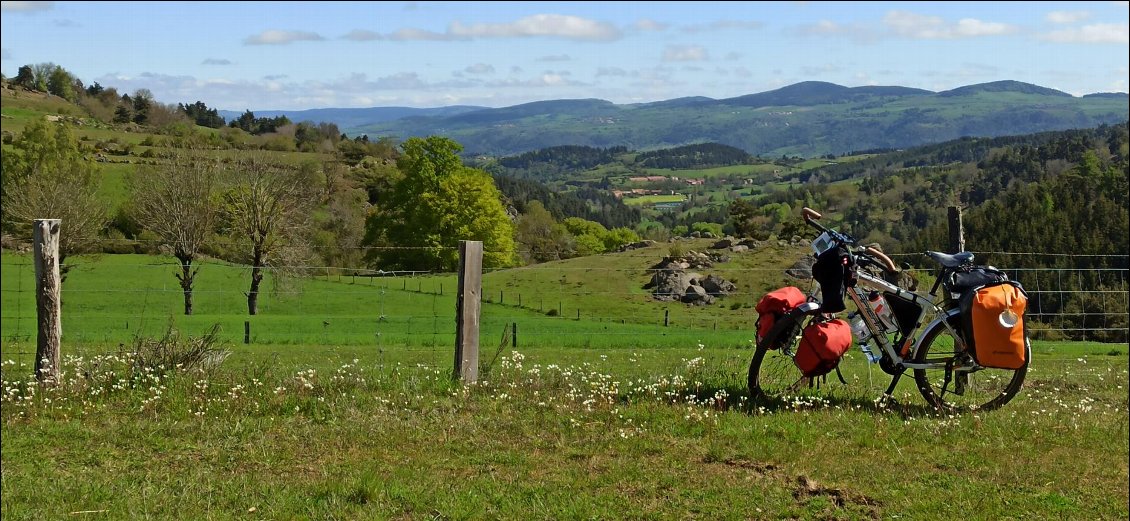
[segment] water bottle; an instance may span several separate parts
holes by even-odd
[[[878,363],[880,359],[880,356],[874,353],[871,348],[870,345],[865,343],[866,344],[861,344],[860,348],[867,358],[869,363]]]
[[[868,302],[870,306],[880,320],[880,325],[884,330],[889,332],[896,330],[896,323],[892,312],[885,298],[877,291],[871,291],[868,298]]]
[[[852,331],[860,346],[861,351],[864,353],[870,363],[877,363],[881,357],[873,352],[869,344],[871,337],[871,333],[865,324],[861,316],[853,312],[855,318],[851,322]]]
[[[871,333],[865,324],[862,317],[856,313],[851,313],[854,318],[851,322],[851,327],[853,335],[860,345],[864,345],[871,339]]]

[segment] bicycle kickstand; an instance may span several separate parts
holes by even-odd
[[[895,389],[898,383],[902,376],[905,372],[905,367],[893,375],[892,381],[886,390],[882,399],[884,401],[889,400],[892,396]]]

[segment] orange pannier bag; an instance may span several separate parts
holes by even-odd
[[[805,327],[794,358],[794,363],[806,377],[819,377],[835,369],[845,353],[849,350],[852,343],[851,326],[844,319],[835,319],[822,322],[814,322]]]
[[[778,319],[786,313],[807,301],[805,294],[796,287],[788,286],[773,291],[763,296],[758,303],[755,308],[759,315],[755,324],[757,329],[757,342],[760,343],[762,339],[770,330]]]
[[[1028,298],[1020,284],[1013,281],[982,286],[964,295],[960,302],[963,323],[966,340],[977,362],[984,367],[1007,369],[1019,369],[1027,363],[1027,347],[1024,329],[1024,319]]]

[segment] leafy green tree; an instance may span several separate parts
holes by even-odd
[[[751,237],[756,233],[760,231],[759,223],[756,222],[756,218],[759,214],[757,206],[749,200],[743,199],[737,199],[730,204],[728,213],[736,235],[743,237]]]
[[[33,89],[42,92],[48,92],[48,80],[53,72],[59,67],[56,64],[48,62],[31,65],[33,73]]]
[[[145,124],[149,122],[150,111],[154,102],[154,98],[152,92],[147,89],[138,89],[132,98],[132,122],[140,124]]]
[[[699,222],[692,223],[691,232],[698,232],[701,234],[709,233],[716,237],[722,237],[722,225],[718,223],[708,222]]]
[[[51,72],[47,79],[47,89],[49,93],[72,102],[76,101],[76,95],[75,88],[76,78],[73,76],[61,66],[56,66]]]
[[[133,115],[129,105],[122,104],[116,108],[112,122],[119,124],[129,123],[133,119]]]
[[[605,250],[611,252],[618,251],[620,247],[637,242],[641,240],[639,235],[631,229],[623,227],[619,227],[611,230],[604,237],[604,241]]]
[[[198,101],[192,104],[178,104],[178,111],[183,113],[197,125],[212,128],[220,128],[224,126],[224,119],[218,114],[218,110],[214,108],[210,109],[202,101]]]
[[[591,235],[603,240],[603,237],[608,233],[608,229],[603,225],[597,222],[577,217],[568,217],[561,222],[569,232],[575,236],[587,235]]]
[[[67,256],[92,249],[109,219],[105,202],[97,193],[101,180],[92,163],[85,160],[70,126],[66,124],[50,125],[40,119],[28,125],[2,157],[2,169],[0,173],[0,206],[4,227],[23,237],[30,238],[34,219],[61,219],[59,258],[64,275],[69,268],[64,261]]]
[[[536,263],[567,258],[573,249],[572,237],[564,225],[556,222],[540,201],[534,200],[528,202],[525,214],[520,216],[516,224],[516,238],[522,249],[521,254],[526,263]]]
[[[449,138],[432,136],[426,138],[410,138],[402,144],[403,151],[397,164],[404,177],[393,188],[387,200],[367,222],[366,244],[374,247],[367,259],[384,269],[453,271],[457,266],[459,240],[482,240],[484,248],[483,267],[503,267],[515,263],[514,227],[501,201],[501,195],[490,176],[484,172],[463,166],[458,154],[463,147]]]

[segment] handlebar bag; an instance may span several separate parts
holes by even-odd
[[[755,308],[758,313],[758,317],[755,324],[757,329],[757,342],[760,343],[762,339],[769,331],[781,316],[798,306],[806,302],[807,298],[801,290],[792,286],[787,286],[768,293],[761,298]]]
[[[1018,282],[1008,281],[983,286],[964,295],[960,302],[960,309],[966,340],[977,362],[984,367],[1007,369],[1020,369],[1026,362],[1026,343],[1024,331],[1024,316],[1028,299],[1026,293]]]
[[[819,322],[813,322],[805,327],[793,361],[805,377],[818,377],[828,373],[834,369],[851,346],[852,338],[850,326],[843,318]]]
[[[821,312],[828,313],[837,313],[846,310],[844,299],[846,288],[855,285],[855,264],[849,251],[842,247],[835,247],[817,256],[811,270],[814,279],[818,282],[821,288]]]

